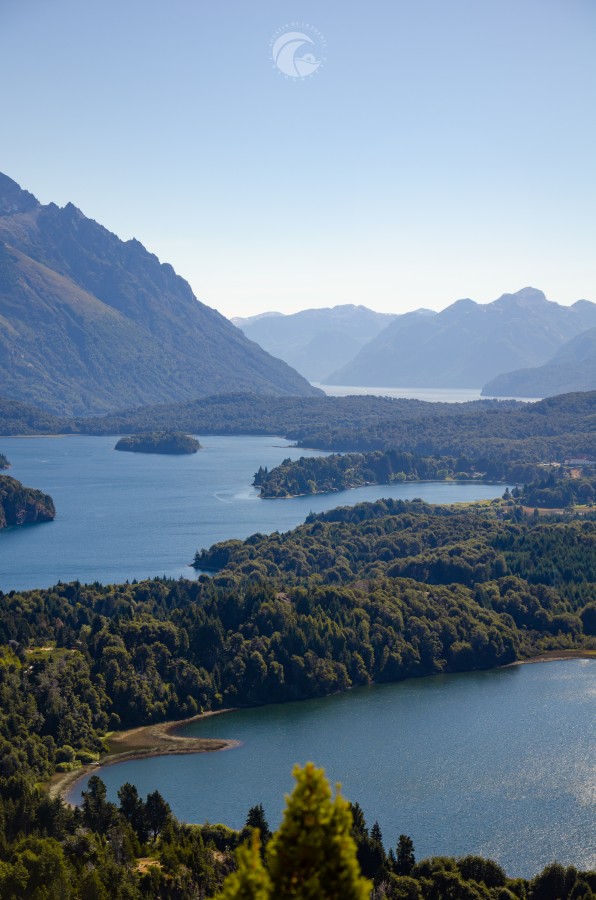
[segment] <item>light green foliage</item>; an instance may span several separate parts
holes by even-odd
[[[311,762],[302,769],[296,766],[294,773],[297,783],[293,793],[288,799],[282,824],[269,845],[267,857],[273,888],[272,897],[294,898],[301,900],[363,900],[369,897],[370,883],[361,877],[356,855],[356,846],[351,834],[352,821],[348,802],[338,794],[333,798],[322,768],[317,770]]]
[[[226,880],[220,900],[369,900],[372,884],[361,876],[356,854],[356,845],[352,836],[352,817],[348,802],[338,793],[333,797],[323,770],[308,762],[304,768],[296,766],[293,773],[297,783],[292,795],[288,797],[282,824],[271,840],[267,852],[267,871],[261,862],[259,832],[255,829],[250,842],[238,850],[238,870]]]
[[[259,833],[256,829],[252,834],[250,841],[241,846],[236,853],[238,869],[227,878],[218,900],[270,900],[273,896],[271,882],[261,858]]]

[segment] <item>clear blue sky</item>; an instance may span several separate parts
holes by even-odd
[[[46,202],[73,203],[125,239],[134,236],[189,280],[198,298],[230,316],[355,302],[395,313],[422,306],[438,309],[465,295],[483,302],[530,284],[565,304],[582,297],[596,300],[596,0],[347,0],[159,0],[0,0],[0,169]],[[325,63],[303,80],[285,77],[272,63],[270,40],[285,30],[316,28],[326,39]]]

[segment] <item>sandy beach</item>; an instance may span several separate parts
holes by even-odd
[[[77,782],[86,778],[102,767],[130,760],[173,754],[187,754],[222,751],[238,746],[240,741],[184,737],[173,733],[181,727],[213,715],[217,715],[231,710],[220,710],[213,712],[209,712],[185,719],[139,727],[125,731],[110,733],[106,739],[110,751],[100,758],[98,762],[63,773],[56,773],[47,781],[48,792],[51,798],[60,797],[66,802],[69,794]]]

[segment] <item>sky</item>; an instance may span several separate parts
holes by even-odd
[[[199,299],[230,317],[353,303],[396,314],[420,307],[441,309],[462,296],[484,302],[531,284],[565,305],[581,298],[596,300],[596,0],[316,0],[9,0],[0,0],[0,169],[44,202],[72,203],[124,239],[135,237],[188,280]]]

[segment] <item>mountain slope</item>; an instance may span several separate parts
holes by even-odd
[[[70,204],[61,209],[54,204],[44,206],[7,177],[0,174],[0,364],[3,374],[2,394],[64,414],[86,414],[154,402],[189,399],[196,396],[244,389],[258,393],[281,395],[313,395],[314,389],[285,363],[270,356],[214,310],[196,300],[188,283],[134,239],[124,242]]]
[[[487,396],[530,397],[549,397],[564,393],[596,390],[596,327],[580,334],[565,344],[547,363],[538,367],[522,369],[500,375],[484,386],[482,394]]]
[[[309,309],[290,315],[271,313],[245,319],[237,318],[232,321],[250,338],[270,353],[284,360],[311,381],[323,382],[328,374],[351,360],[363,345],[373,338],[396,317],[389,314],[378,313],[363,306],[341,305],[331,308]]]
[[[502,372],[526,366],[540,365],[548,360],[565,342],[588,328],[596,326],[596,304],[585,301],[566,307],[547,300],[542,292],[530,287],[513,294],[506,294],[490,304],[480,305],[469,299],[459,300],[441,312],[427,317],[408,315],[399,317],[374,339],[368,343],[350,363],[334,373],[327,381],[331,384],[376,386],[472,388],[481,386]]]

